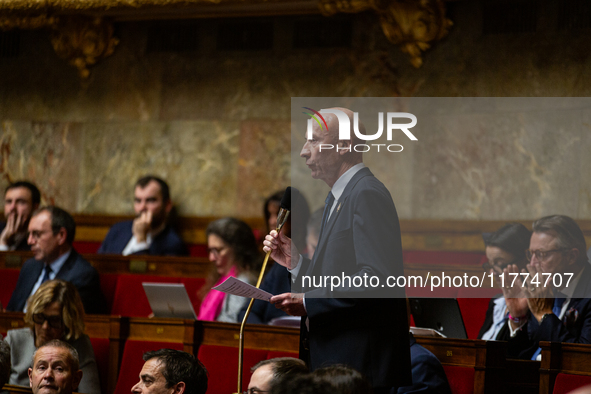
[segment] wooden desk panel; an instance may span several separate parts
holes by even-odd
[[[548,342],[544,341],[539,343],[542,350],[542,358],[540,370],[540,394],[549,394],[553,392],[555,380],[558,373],[572,374],[576,375],[591,376],[591,363],[588,361],[591,360],[591,345],[585,344]]]
[[[245,328],[244,339],[244,348],[274,351],[299,352],[299,329],[287,327],[271,326],[252,324],[247,324]],[[231,347],[238,347],[240,324],[234,323],[206,322],[199,322],[198,326],[200,343],[202,344],[226,346]]]

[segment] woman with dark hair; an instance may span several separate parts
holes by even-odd
[[[38,347],[54,339],[59,339],[72,345],[78,351],[80,362],[80,368],[83,372],[83,377],[76,392],[97,394],[101,392],[97,366],[89,337],[85,333],[83,304],[75,286],[68,282],[60,280],[51,280],[43,283],[35,293],[28,299],[25,320],[26,327],[7,331],[6,342],[11,346],[12,369],[10,379],[10,384],[29,386],[28,370],[34,353]]]
[[[255,280],[254,273],[259,262],[259,253],[254,235],[250,227],[243,221],[233,218],[223,218],[210,223],[206,231],[207,235],[209,255],[210,261],[214,263],[214,269],[203,289],[201,295],[202,301],[198,319],[212,321],[237,322],[237,315],[248,299],[243,297],[231,295],[215,290],[207,290],[218,285],[230,277],[235,277],[241,281],[253,284]]]
[[[488,261],[482,267],[487,271],[494,274],[496,280],[502,274],[504,269],[511,265],[516,265],[520,270],[528,264],[525,251],[529,248],[531,233],[524,225],[517,223],[510,223],[502,227],[494,233],[483,236],[486,246],[486,254]],[[493,298],[489,305],[484,323],[477,338],[488,340],[507,340],[514,335],[516,331],[522,328],[528,320],[529,311],[526,298],[508,288],[503,288],[503,297]]]

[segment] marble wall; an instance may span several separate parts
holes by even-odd
[[[23,31],[20,54],[17,58],[0,58],[0,171],[2,188],[8,181],[26,178],[37,182],[45,200],[79,213],[131,214],[133,184],[140,175],[154,173],[167,179],[180,215],[259,217],[264,196],[291,183],[291,97],[570,97],[591,96],[591,39],[589,30],[559,30],[541,25],[535,33],[483,35],[480,1],[448,2],[448,16],[455,23],[448,37],[426,52],[421,69],[412,68],[405,54],[386,40],[372,13],[353,15],[353,48],[344,49],[291,49],[287,25],[276,19],[278,32],[273,50],[241,52],[215,50],[207,19],[199,31],[200,50],[181,52],[148,52],[146,43],[151,22],[117,22],[119,44],[114,55],[92,68],[89,81],[80,81],[77,72],[54,54],[45,31]],[[368,158],[368,164],[390,188],[402,219],[528,220],[550,213],[564,213],[579,219],[591,219],[591,182],[587,174],[591,164],[588,153],[591,149],[591,120],[588,109],[571,102],[567,110],[553,117],[553,108],[539,108],[491,121],[491,116],[475,113],[441,123],[425,119],[418,145],[405,145],[404,153],[385,161]],[[318,182],[308,193],[312,208],[322,206],[326,187]],[[541,10],[540,19],[548,18]]]

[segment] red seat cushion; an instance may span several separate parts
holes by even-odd
[[[180,278],[174,277],[167,277],[152,275],[123,274],[125,275],[119,275],[117,282],[111,311],[111,315],[119,315],[129,317],[146,317],[150,315],[152,311],[141,282],[170,283],[180,283]]]
[[[6,307],[16,286],[16,285],[20,271],[19,269],[0,269],[0,301],[3,307]]]
[[[102,291],[108,306],[108,310],[111,311],[112,309],[113,302],[115,295],[117,283],[120,274],[99,274],[100,278],[100,283]]]
[[[478,334],[484,322],[490,299],[500,293],[501,293],[501,290],[496,288],[460,288],[458,291],[458,302],[469,339],[477,339]],[[475,297],[482,297],[480,298],[473,298]]]
[[[74,241],[72,245],[73,247],[78,253],[83,254],[96,254],[101,244],[101,242],[88,241]]]
[[[591,384],[591,376],[574,375],[572,374],[558,373],[555,382],[554,387],[553,394],[565,394],[575,389]]]
[[[109,339],[105,338],[90,338],[94,353],[100,380],[101,384],[101,392],[107,392],[108,375],[109,365],[109,350],[110,344]]]
[[[452,394],[472,394],[474,391],[474,381],[475,373],[473,368],[467,367],[453,366],[449,366],[443,365],[451,390]]]
[[[149,341],[127,340],[125,345],[121,362],[121,366],[114,394],[129,394],[132,388],[139,380],[139,375],[144,364],[143,358],[143,354],[148,351],[158,350],[164,348],[168,348],[178,350],[183,350],[183,343],[177,343]]]
[[[195,257],[200,257],[207,258],[208,256],[208,248],[206,244],[190,244],[188,247],[190,256]]]
[[[203,345],[199,348],[198,355],[198,359],[205,365],[209,376],[207,394],[222,394],[235,393],[237,388],[238,366],[238,348],[213,345]],[[240,392],[247,389],[250,378],[252,374],[250,370],[255,364],[267,358],[268,351],[264,350],[244,349],[242,381],[242,388]]]

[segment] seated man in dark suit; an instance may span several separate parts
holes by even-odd
[[[4,214],[6,222],[0,224],[0,251],[14,251],[12,250],[26,251],[30,250],[27,240],[28,225],[32,212],[37,209],[40,203],[40,193],[37,187],[30,182],[20,181],[9,185],[5,190]]]
[[[541,218],[534,222],[532,227],[533,233],[531,237],[529,248],[526,252],[529,263],[526,267],[529,276],[525,283],[517,279],[515,286],[523,290],[522,296],[527,297],[528,313],[523,313],[528,322],[517,335],[509,340],[508,345],[519,358],[539,360],[541,351],[539,341],[578,343],[591,343],[591,269],[586,253],[586,242],[584,234],[578,225],[572,218],[562,215],[554,215]],[[508,273],[519,273],[518,266],[508,266]],[[529,343],[521,339],[527,332]],[[504,286],[510,286],[507,279]]]
[[[423,393],[451,394],[451,390],[444,370],[440,362],[435,355],[428,350],[417,343],[411,332],[410,337],[411,365],[413,385],[398,388],[398,394]]]
[[[23,311],[29,296],[35,293],[41,284],[47,280],[60,279],[70,282],[75,285],[79,292],[86,313],[103,313],[105,304],[101,290],[98,272],[81,256],[71,247],[75,234],[75,222],[71,215],[62,209],[54,206],[46,206],[34,212],[29,224],[29,233],[28,242],[35,257],[26,261],[21,268],[16,287],[7,306],[7,311]]]
[[[134,220],[117,223],[112,227],[98,250],[98,254],[121,254],[125,255],[136,254],[165,255],[187,255],[188,251],[179,236],[167,223],[168,216],[172,208],[168,185],[162,179],[149,175],[139,179],[136,183],[134,194],[134,209],[137,216]]]

